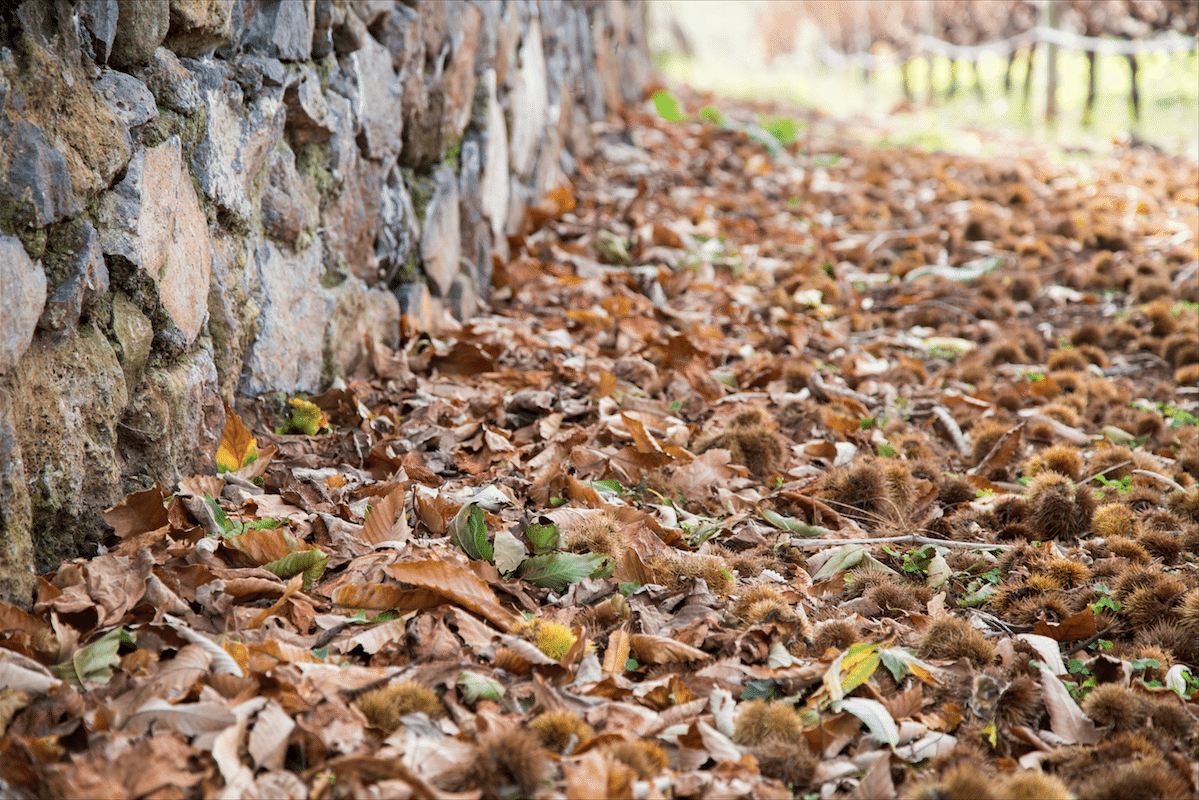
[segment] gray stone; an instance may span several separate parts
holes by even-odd
[[[308,242],[312,240],[313,233],[319,224],[319,197],[311,177],[300,175],[296,169],[294,152],[282,140],[272,152],[268,172],[268,183],[262,199],[262,221],[267,232],[272,236],[285,242],[294,249],[303,249],[298,244],[301,235],[306,235]]]
[[[131,396],[139,383],[150,353],[154,333],[151,323],[136,305],[131,302],[123,292],[115,292],[113,296],[113,329],[116,341],[114,349],[121,367],[129,395]]]
[[[451,142],[459,140],[470,121],[476,81],[475,64],[481,18],[481,14],[472,4],[454,5],[457,10],[457,23],[451,37],[452,45],[449,60],[441,77],[444,88],[444,117],[443,140]]]
[[[484,154],[484,167],[480,198],[483,213],[490,223],[493,240],[499,240],[504,236],[509,206],[509,182],[508,141],[503,111],[497,96],[496,71],[489,69],[483,73],[482,79],[487,90],[487,138]]]
[[[225,419],[223,406],[217,388],[217,374],[210,349],[201,347],[194,350],[183,359],[167,366],[146,368],[136,394],[132,395],[118,430],[118,451],[125,466],[126,477],[141,485],[156,481],[172,487],[182,478],[196,474],[210,474],[215,471],[214,457],[220,442]]]
[[[324,327],[327,316],[328,294],[320,285],[322,270],[319,248],[313,247],[293,255],[286,255],[270,242],[265,242],[256,249],[254,260],[261,292],[259,299],[262,310],[259,320],[259,333],[246,360],[241,390],[250,394],[278,391],[290,393],[317,391],[321,381]]]
[[[233,3],[228,0],[170,0],[170,31],[164,43],[168,48],[182,56],[195,57],[212,54],[214,50],[230,41],[231,37]]]
[[[457,178],[447,165],[442,165],[434,172],[435,188],[426,210],[423,224],[420,250],[424,271],[433,283],[439,296],[445,297],[458,271],[461,251]]]
[[[47,282],[43,269],[31,262],[19,239],[6,235],[0,235],[0,285],[5,289],[0,295],[0,375],[14,367],[29,347],[46,299]]]
[[[370,36],[365,23],[359,15],[343,6],[334,6],[331,33],[332,43],[335,53],[340,56],[348,55],[362,47],[366,39]]]
[[[80,6],[80,16],[86,29],[92,37],[92,45],[98,64],[106,64],[110,56],[117,29],[120,8],[118,0],[83,0]]]
[[[77,219],[52,232],[44,263],[51,290],[38,324],[41,329],[58,331],[77,325],[82,312],[95,304],[109,290],[109,277],[96,230],[89,221]]]
[[[350,0],[350,8],[368,27],[373,25],[393,8],[394,4],[391,0]]]
[[[6,400],[0,397],[0,602],[6,602],[27,609],[32,605],[35,580],[33,551],[30,533],[31,523],[30,504],[20,446],[11,422]]]
[[[454,279],[445,299],[446,305],[457,320],[463,321],[475,315],[479,307],[478,293],[472,276],[465,273],[459,273]]]
[[[217,367],[222,397],[231,397],[236,393],[242,372],[245,357],[253,340],[262,310],[252,292],[256,291],[257,271],[253,256],[253,246],[245,237],[218,228],[213,233],[213,271],[208,304],[210,313],[208,328],[213,343],[214,361]]]
[[[355,142],[353,119],[350,113],[350,102],[332,92],[328,97],[335,132],[330,142],[330,165],[340,182],[339,190],[322,208],[324,236],[328,258],[327,267],[342,274],[353,274],[373,286],[379,279],[374,247],[379,228],[380,194],[383,182],[381,169],[362,157]]]
[[[328,321],[325,328],[324,361],[326,371],[322,378],[327,382],[338,376],[349,376],[366,356],[364,336],[369,333],[374,340],[393,347],[398,341],[399,305],[395,296],[386,290],[369,288],[361,280],[351,277],[329,292],[331,299]]]
[[[393,67],[398,74],[409,64],[415,64],[415,69],[423,71],[425,56],[424,38],[421,26],[421,18],[417,11],[407,5],[398,5],[394,7],[375,24],[375,36],[391,53]]]
[[[479,141],[471,136],[462,143],[460,155],[459,192],[459,205],[461,236],[461,249],[464,265],[469,268],[477,286],[489,286],[492,272],[490,255],[491,251],[491,240],[489,223],[483,217],[481,199],[481,159]]]
[[[201,108],[202,102],[199,84],[194,75],[182,65],[177,56],[166,47],[160,47],[155,50],[154,55],[143,74],[146,83],[158,105],[189,116]]]
[[[332,30],[334,22],[333,0],[316,0],[312,44],[312,59],[321,59],[333,52]]]
[[[108,61],[115,67],[124,69],[144,65],[151,60],[156,49],[167,35],[170,23],[170,0],[121,0],[117,27]]]
[[[51,145],[40,127],[21,120],[12,122],[10,136],[0,144],[9,166],[6,179],[0,186],[0,196],[12,203],[19,222],[32,228],[40,228],[78,212],[67,163],[62,153]]]
[[[402,130],[404,109],[401,104],[401,87],[394,72],[388,50],[368,36],[364,46],[351,55],[358,78],[357,110],[360,116],[366,144],[365,152],[369,158],[385,163],[396,157],[402,146]]]
[[[127,128],[137,127],[157,118],[158,114],[155,98],[151,91],[143,82],[128,74],[113,70],[105,70],[95,86],[96,93],[106,101],[119,121]]]
[[[287,66],[278,58],[262,56],[243,56],[238,61],[239,66],[252,68],[260,78],[262,85],[286,87],[290,85],[296,80],[295,76],[289,74]]]
[[[415,266],[419,258],[419,248],[421,233],[420,224],[401,170],[393,164],[380,197],[380,225],[375,246],[375,252],[380,272],[387,284],[412,280],[415,276]]]
[[[253,102],[247,102],[239,86],[228,79],[226,69],[220,62],[189,60],[185,64],[197,77],[207,112],[204,136],[195,148],[190,163],[201,187],[210,200],[249,223],[253,214],[252,186],[265,165],[271,151],[282,135],[286,115],[281,88],[263,88]]]
[[[102,249],[106,255],[122,258],[154,283],[160,302],[188,346],[197,338],[207,313],[206,301],[212,261],[207,221],[199,206],[190,178],[182,164],[180,138],[173,136],[156,147],[139,151],[131,162],[124,180],[101,198],[97,212]]]
[[[10,376],[8,388],[12,424],[17,433],[32,512],[32,539],[37,573],[57,569],[63,560],[95,553],[94,547],[108,529],[99,513],[121,499],[121,466],[115,455],[117,422],[127,403],[126,383],[112,347],[96,324],[87,324],[61,337],[38,336]]]
[[[311,59],[315,17],[315,0],[244,0],[245,27],[241,41],[243,47],[253,53],[275,57],[285,61],[305,61]]]
[[[311,142],[326,142],[333,134],[333,121],[330,116],[329,105],[321,86],[319,77],[315,69],[309,63],[300,67],[300,79],[286,90],[284,97],[287,108],[286,123],[286,130],[293,144],[298,147]]]
[[[420,331],[432,331],[436,329],[441,313],[442,307],[440,301],[432,297],[428,287],[424,282],[402,284],[395,289],[395,294],[398,300],[401,314],[409,318],[409,324]]]
[[[523,177],[530,177],[540,139],[547,122],[548,90],[545,58],[542,45],[541,29],[538,20],[532,20],[523,38],[519,53],[521,66],[516,76],[511,96],[512,127],[510,145],[510,163],[514,172]]]

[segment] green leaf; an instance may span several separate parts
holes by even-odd
[[[503,575],[507,575],[515,571],[528,555],[523,543],[505,529],[496,530],[494,541],[495,567]]]
[[[841,571],[846,571],[857,566],[866,554],[866,548],[862,545],[847,544],[837,549],[824,563],[812,578],[813,581],[824,580]]]
[[[682,121],[683,117],[679,107],[679,102],[670,92],[660,89],[654,92],[651,99],[660,117],[669,122],[678,122]]]
[[[215,521],[226,537],[234,533],[236,528],[240,527],[231,521],[227,515],[220,506],[211,496],[206,494],[205,499],[213,513]],[[242,531],[238,530],[236,532],[239,533]]]
[[[602,554],[576,554],[559,552],[530,557],[523,562],[518,571],[520,577],[530,582],[560,593],[571,583],[583,580],[604,567],[609,557]]]
[[[607,491],[622,495],[624,492],[624,487],[618,481],[610,479],[604,479],[606,480],[587,481],[584,483],[600,491]]]
[[[844,695],[865,683],[873,674],[880,663],[881,657],[878,644],[856,643],[849,647],[842,659],[841,667],[845,674],[841,681],[841,688]]]
[[[532,524],[525,529],[524,534],[533,546],[534,553],[539,554],[554,550],[558,545],[560,536],[557,526],[552,524]]]
[[[625,670],[630,671],[638,669],[640,665],[636,659],[630,658],[625,661]]]
[[[101,638],[82,648],[75,650],[67,660],[49,668],[55,676],[81,689],[87,681],[105,684],[111,679],[114,669],[119,663],[118,651],[124,632],[124,628],[117,628],[105,634]]]
[[[458,676],[457,683],[464,703],[473,704],[480,700],[498,701],[503,697],[505,690],[502,684],[494,678],[467,671],[461,671]]]
[[[778,688],[775,681],[767,679],[751,679],[746,681],[742,689],[741,696],[742,701],[757,699],[772,699],[779,696]]]
[[[303,587],[306,591],[322,576],[329,559],[328,555],[319,548],[295,551],[284,557],[263,565],[261,567],[283,579],[288,579],[297,574],[304,573]]]
[[[933,589],[938,589],[942,587],[952,574],[944,556],[938,551],[934,557],[929,561],[927,572],[927,585]]]
[[[620,583],[618,586],[618,590],[620,594],[626,597],[634,593],[641,588],[641,584],[634,581],[632,582]]]
[[[845,711],[859,718],[877,739],[894,747],[898,745],[899,731],[894,719],[883,704],[875,700],[857,697],[843,698],[840,702],[840,710]]]
[[[769,509],[760,509],[760,513],[765,520],[777,528],[791,532],[805,538],[821,537],[833,533],[828,529],[818,526],[810,525],[798,519],[781,515]]]
[[[487,530],[483,510],[472,503],[468,503],[456,514],[447,527],[451,542],[460,547],[471,559],[492,561],[494,557],[493,547],[487,539]]]

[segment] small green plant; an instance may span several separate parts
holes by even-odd
[[[681,122],[684,118],[681,112],[678,99],[672,94],[665,90],[660,89],[652,94],[652,101],[660,117],[669,122]]]
[[[1125,476],[1118,480],[1111,480],[1101,475],[1096,477],[1097,481],[1106,487],[1114,489],[1122,496],[1126,496],[1129,492],[1131,488],[1131,476]]]
[[[1075,658],[1071,658],[1066,661],[1067,672],[1075,678],[1075,682],[1067,682],[1066,686],[1076,701],[1082,701],[1097,685],[1097,679],[1082,660]]]
[[[1092,612],[1097,614],[1105,610],[1117,613],[1122,609],[1122,603],[1114,598],[1112,590],[1104,584],[1094,584],[1093,589],[1104,596],[1090,605]]]

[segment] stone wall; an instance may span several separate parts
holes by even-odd
[[[78,554],[90,554],[106,529],[99,512],[133,490],[211,469],[224,422],[223,400],[246,394],[314,392],[361,359],[365,332],[394,345],[402,312],[431,327],[445,312],[464,319],[480,309],[495,257],[506,257],[506,237],[521,226],[525,208],[564,180],[587,145],[590,126],[623,102],[637,101],[649,75],[643,7],[637,0],[461,0],[28,0],[0,9],[0,599],[28,603],[35,576]]]

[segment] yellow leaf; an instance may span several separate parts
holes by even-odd
[[[843,693],[848,693],[868,680],[878,666],[881,660],[878,646],[860,643],[856,643],[850,647],[842,661],[842,671],[844,676],[841,682]]]
[[[301,433],[311,436],[317,435],[321,429],[329,426],[329,420],[321,409],[311,402],[297,398],[289,399],[289,404],[293,407],[290,420],[292,428]]]
[[[222,435],[222,439],[216,454],[217,472],[235,471],[255,461],[258,456],[256,439],[251,435],[238,414],[237,415],[226,402],[225,407],[226,421]]]

